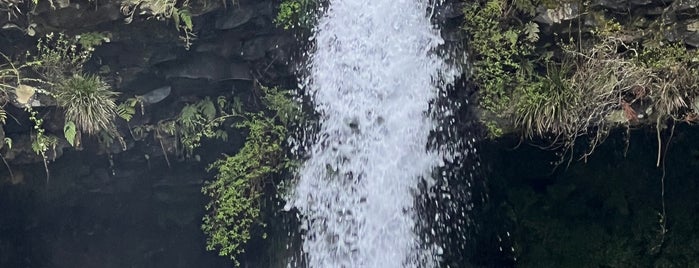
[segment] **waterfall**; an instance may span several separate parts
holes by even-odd
[[[311,145],[306,148],[309,157],[300,169],[298,182],[287,205],[298,208],[303,222],[303,249],[305,266],[314,268],[355,267],[435,267],[437,247],[421,239],[417,224],[419,216],[415,206],[419,182],[431,180],[433,169],[444,164],[443,156],[434,149],[428,149],[429,134],[438,127],[430,113],[430,105],[439,95],[439,83],[445,83],[447,64],[434,52],[443,41],[438,30],[431,24],[429,16],[430,4],[424,0],[331,0],[314,33],[315,49],[309,59],[308,68],[309,74],[304,85],[320,118],[320,124]]]

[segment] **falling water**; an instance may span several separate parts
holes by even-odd
[[[309,61],[306,88],[320,117],[320,126],[307,150],[310,158],[303,165],[299,173],[299,181],[288,205],[298,208],[303,220],[305,266],[317,268],[352,267],[435,267],[437,247],[424,241],[418,233],[418,213],[415,208],[419,182],[431,180],[433,170],[444,163],[443,157],[438,150],[428,149],[429,136],[438,126],[430,115],[430,104],[439,96],[439,86],[452,75],[446,75],[447,64],[434,52],[443,42],[437,29],[431,24],[429,16],[430,4],[425,0],[331,0],[314,33],[315,49]]]

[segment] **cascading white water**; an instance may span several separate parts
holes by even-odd
[[[305,220],[303,248],[306,266],[315,268],[354,267],[431,267],[436,263],[432,245],[424,245],[417,231],[417,214],[414,205],[420,179],[429,180],[432,170],[443,160],[439,153],[428,149],[428,138],[435,125],[428,111],[430,103],[440,93],[437,84],[448,65],[433,52],[443,41],[428,17],[429,3],[425,0],[331,0],[324,16],[320,19],[314,35],[316,46],[308,66],[310,74],[305,85],[321,118],[320,125],[314,144],[307,149],[311,156],[301,168],[298,183],[288,205],[297,207]]]

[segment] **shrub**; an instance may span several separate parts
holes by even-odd
[[[184,43],[186,49],[189,49],[196,36],[193,30],[192,15],[190,11],[190,1],[187,0],[179,2],[175,0],[127,0],[122,3],[121,12],[128,17],[126,22],[131,22],[138,8],[142,11],[142,14],[147,14],[150,18],[154,18],[158,20],[172,19],[176,28],[180,33],[180,38]]]
[[[91,51],[78,46],[80,38],[71,38],[61,33],[58,34],[50,33],[38,41],[36,54],[26,54],[30,60],[27,64],[31,66],[40,75],[42,79],[48,82],[57,84],[69,77],[76,75],[81,73],[84,64],[91,56]]]
[[[77,75],[61,82],[56,88],[54,94],[59,106],[65,109],[65,113],[66,121],[73,122],[78,130],[92,136],[102,131],[115,132],[114,119],[116,112],[115,96],[119,93],[110,91],[109,86],[97,76],[91,75]]]
[[[277,16],[274,21],[278,26],[282,27],[286,30],[298,27],[308,29],[312,28],[316,21],[314,9],[318,7],[318,3],[317,0],[285,0],[280,4]]]
[[[217,250],[221,256],[228,256],[238,264],[236,257],[244,251],[245,243],[251,238],[251,234],[254,227],[264,226],[261,219],[261,209],[260,198],[266,185],[273,185],[273,177],[279,176],[290,167],[292,162],[288,157],[287,152],[283,145],[292,122],[287,120],[300,121],[300,110],[296,102],[292,101],[288,92],[263,88],[264,96],[265,111],[257,112],[249,112],[242,114],[243,119],[235,126],[249,130],[243,147],[234,155],[225,157],[211,164],[208,169],[216,172],[215,180],[205,185],[201,191],[212,199],[206,206],[207,213],[203,219],[202,230],[207,234],[207,250]]]
[[[530,58],[534,51],[533,43],[538,40],[538,25],[531,23],[520,25],[511,22],[512,18],[507,12],[510,8],[506,0],[488,0],[469,3],[464,6],[464,29],[469,36],[469,42],[474,70],[472,80],[478,88],[479,106],[492,117],[508,118],[513,111],[512,96],[514,89],[527,83],[532,69]],[[492,121],[483,122],[488,128],[491,136],[495,136],[502,131],[496,120]]]

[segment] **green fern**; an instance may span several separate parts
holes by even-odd
[[[121,118],[128,122],[132,119],[135,114],[136,111],[134,106],[132,106],[127,103],[120,103],[116,108],[116,114]]]

